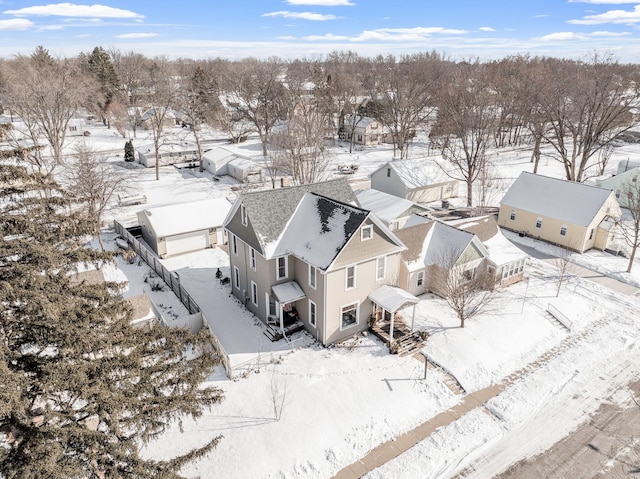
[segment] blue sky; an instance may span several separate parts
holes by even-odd
[[[495,59],[517,53],[575,58],[584,57],[595,51],[610,52],[622,62],[640,63],[640,0],[171,0],[96,0],[86,3],[53,3],[24,0],[0,0],[0,56],[9,57],[18,53],[29,53],[40,44],[57,56],[71,56],[98,46],[142,53],[151,57],[155,56],[203,58],[212,57],[231,58],[280,56],[284,58],[311,57],[337,50],[352,50],[366,56],[409,53],[434,50],[455,59],[478,58],[484,60]]]

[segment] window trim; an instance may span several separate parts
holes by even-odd
[[[420,287],[424,285],[424,271],[420,271],[417,273],[416,280],[416,287]]]
[[[560,228],[560,235],[562,236],[566,236],[567,232],[567,225],[562,224]]]
[[[235,256],[238,256],[237,237],[235,234],[232,234],[232,251]]]
[[[516,211],[511,209],[509,218],[511,221],[515,221],[516,219]]]
[[[317,322],[317,306],[315,302],[311,300],[308,301],[309,305],[309,322],[310,326],[316,328]]]
[[[535,227],[540,230],[543,222],[543,218],[542,217],[538,217],[536,220]]]
[[[355,289],[356,287],[356,265],[350,265],[345,268],[345,291]],[[351,276],[349,275],[349,271],[350,269],[354,272]],[[352,285],[351,286],[349,285],[350,281],[350,277],[351,278]]]
[[[281,256],[277,258],[276,259],[276,280],[280,280],[288,278],[288,256]],[[281,277],[280,272],[280,261],[284,260],[284,273]]]
[[[377,281],[382,280],[386,277],[386,256],[380,256],[376,258],[376,279]],[[382,275],[379,275],[380,270],[380,266],[382,266]],[[380,265],[380,261],[382,261],[382,265]]]
[[[257,267],[256,250],[252,248],[250,248],[250,268],[254,271],[256,271]]]
[[[234,266],[234,276],[233,280],[234,286],[236,289],[240,289],[240,272],[238,267],[236,266]]]
[[[243,226],[247,226],[248,224],[248,219],[247,215],[246,208],[242,203],[240,206],[240,210],[241,222]]]
[[[369,240],[373,238],[373,225],[366,225],[361,227],[361,241],[365,241]],[[365,231],[369,232],[369,236],[365,238]]]
[[[251,301],[254,306],[258,307],[258,288],[257,284],[253,281],[251,281]]]
[[[308,274],[308,281],[309,287],[315,290],[316,290],[317,286],[317,268],[309,263]],[[312,273],[313,270],[313,275]],[[313,277],[313,282],[312,280]]]
[[[355,302],[351,303],[341,306],[340,311],[340,330],[342,331],[346,329],[351,328],[359,324],[359,308],[360,304],[358,300]],[[350,308],[354,307],[355,311],[355,322],[351,324],[344,326],[343,321],[343,316],[346,308]]]

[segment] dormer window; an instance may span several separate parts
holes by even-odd
[[[363,241],[371,239],[373,236],[373,226],[371,225],[366,225],[368,226],[363,226],[361,230],[361,240]]]
[[[240,212],[242,225],[247,226],[248,222],[246,209],[244,205],[241,205],[240,208]]]

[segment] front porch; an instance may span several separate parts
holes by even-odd
[[[369,299],[374,303],[374,310],[369,323],[370,331],[388,345],[392,354],[407,355],[419,351],[423,346],[425,336],[423,332],[413,330],[413,316],[415,312],[415,305],[419,302],[418,298],[403,290],[395,287],[385,285],[379,288],[369,295]],[[412,306],[411,326],[409,326],[404,317],[397,312],[408,307]]]

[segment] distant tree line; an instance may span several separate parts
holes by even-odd
[[[44,139],[53,153],[49,159],[38,149],[28,150],[29,161],[45,174],[64,162],[62,150],[68,121],[82,107],[127,138],[143,125],[151,131],[156,154],[164,142],[163,126],[179,112],[180,123],[192,133],[201,154],[201,128],[205,124],[225,132],[231,142],[242,141],[249,133],[260,137],[263,155],[272,169],[291,175],[295,183],[308,183],[321,179],[327,160],[326,146],[335,140],[344,122],[371,115],[384,126],[393,143],[395,159],[408,158],[411,143],[417,132],[427,133],[431,147],[442,154],[440,165],[449,175],[467,184],[468,206],[472,206],[474,185],[491,179],[491,153],[497,149],[512,146],[531,147],[534,172],[538,167],[543,151],[563,165],[566,179],[580,182],[604,172],[613,141],[636,123],[636,104],[639,97],[638,64],[621,64],[609,54],[595,53],[581,60],[515,55],[496,61],[455,61],[435,52],[396,56],[363,57],[351,51],[336,51],[323,57],[291,60],[274,57],[264,60],[254,58],[232,61],[218,58],[198,60],[186,59],[148,58],[138,53],[97,48],[73,58],[53,58],[45,48],[39,46],[32,55],[0,60],[0,100],[7,110],[23,119],[33,144]]]

